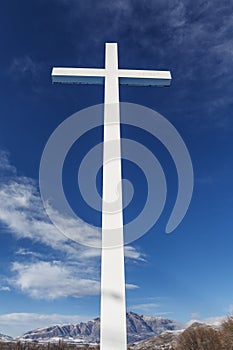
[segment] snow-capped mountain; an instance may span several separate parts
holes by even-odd
[[[3,342],[8,342],[13,340],[13,338],[7,335],[3,334],[0,333],[0,341]]]
[[[42,342],[54,342],[60,339],[66,342],[75,343],[98,343],[100,335],[100,319],[98,318],[84,323],[82,322],[75,325],[70,324],[66,325],[56,325],[45,328],[40,328],[26,333],[16,339],[24,341],[31,341],[36,340]],[[128,343],[131,343],[152,337],[161,333],[166,330],[175,330],[183,327],[179,324],[171,320],[158,317],[152,317],[140,315],[132,312],[127,312],[127,323]]]

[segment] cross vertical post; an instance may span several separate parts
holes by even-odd
[[[116,73],[118,69],[118,59],[117,44],[110,44],[106,46],[105,65],[106,72],[105,83],[104,128],[103,165],[102,227],[102,251],[101,274],[101,319],[100,342],[101,350],[127,350],[126,322],[125,284],[124,265],[124,249],[123,226],[121,171],[121,155],[120,132],[119,86],[119,79]],[[118,206],[113,213],[108,211],[108,204],[117,200]],[[115,190],[118,189],[118,199],[116,196]]]
[[[53,68],[52,73],[52,83],[75,84],[105,84],[104,103],[104,132],[103,155],[103,182],[102,205],[102,231],[101,276],[101,303],[100,350],[127,350],[126,313],[125,288],[124,257],[123,219],[122,200],[121,148],[120,123],[119,84],[124,85],[151,86],[170,86],[171,82],[171,75],[169,71],[131,70],[118,68],[118,60],[117,43],[106,43],[105,58],[105,68]],[[110,210],[111,204],[115,204],[114,210]]]

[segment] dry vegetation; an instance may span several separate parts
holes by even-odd
[[[233,316],[230,316],[222,323],[219,329],[215,329],[209,326],[201,324],[194,324],[185,330],[177,339],[177,343],[174,350],[233,350]]]
[[[177,350],[218,350],[222,349],[221,345],[220,336],[218,331],[209,326],[202,325],[198,324],[195,324],[188,328],[179,336],[177,340],[177,344],[175,348]]]
[[[231,316],[221,324],[220,334],[221,334],[222,345],[222,349],[227,350],[233,350],[233,316]]]
[[[36,341],[30,342],[23,342],[17,341],[19,342],[5,342],[0,343],[0,350],[99,350],[99,346],[95,346],[86,344],[87,345],[82,345],[68,344],[61,341],[58,342],[60,343],[55,343],[41,344]]]

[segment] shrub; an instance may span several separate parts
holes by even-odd
[[[178,336],[176,345],[175,350],[223,350],[219,332],[209,326],[201,324],[194,323],[181,334]]]
[[[233,316],[229,316],[226,320],[222,322],[220,331],[223,347],[224,350],[233,350]]]

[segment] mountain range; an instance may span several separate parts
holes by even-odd
[[[86,343],[93,344],[99,343],[100,335],[100,319],[98,318],[87,322],[81,322],[77,324],[57,325],[50,326],[46,328],[40,328],[24,333],[22,336],[15,338],[15,340],[26,341],[38,341],[43,343],[52,342],[57,342],[61,340],[68,343],[82,344]],[[182,325],[172,320],[165,318],[139,315],[133,312],[127,312],[127,326],[128,344],[130,344],[153,337],[160,334],[165,331],[177,330],[183,328]],[[9,341],[13,339],[9,337]]]

